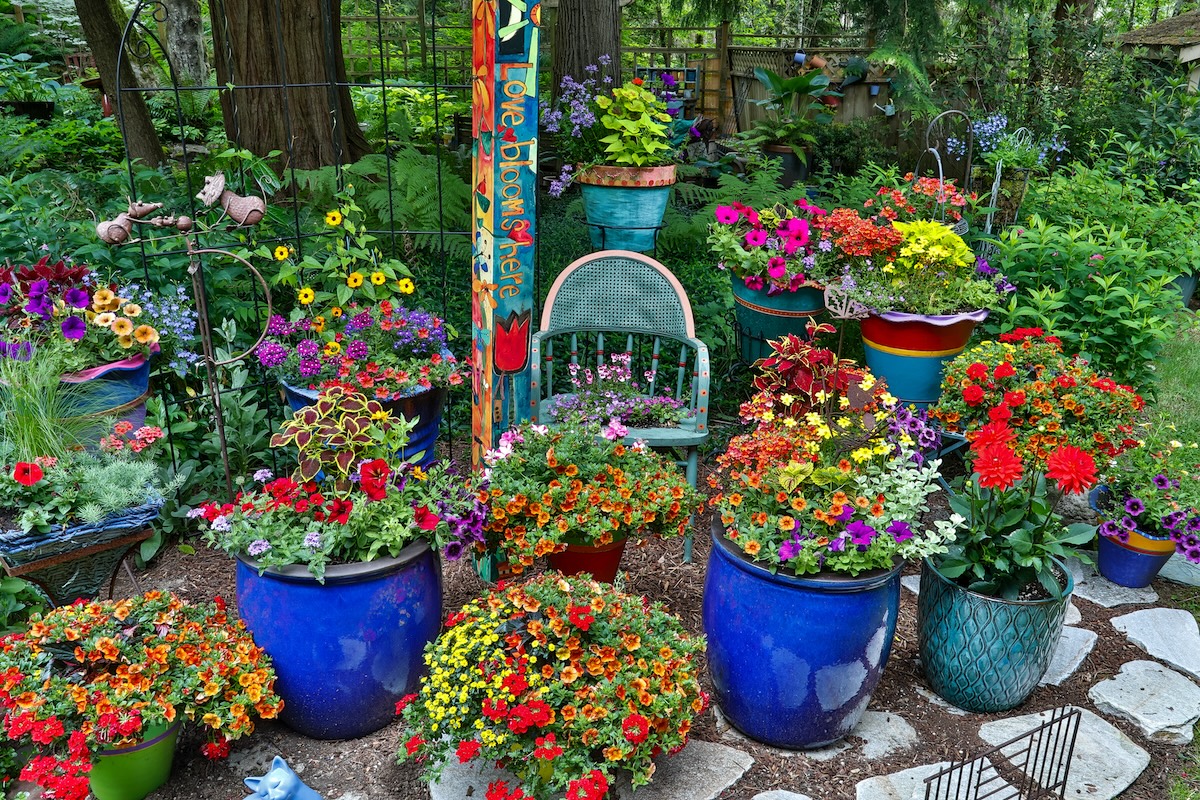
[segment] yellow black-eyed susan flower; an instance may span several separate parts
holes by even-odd
[[[349,274],[346,279],[346,284],[352,288],[358,288],[362,286],[364,282],[364,276],[359,272],[356,271]]]
[[[342,224],[343,220],[343,214],[337,209],[326,212],[325,219],[327,225],[336,227]]]
[[[382,286],[387,280],[386,276],[383,272],[378,271],[371,273],[370,279],[371,283],[376,286]]]
[[[415,286],[412,280],[406,277],[407,278],[402,278],[397,281],[397,289],[403,294],[411,294],[415,291]]]
[[[333,318],[340,318],[344,313],[342,308],[337,306],[333,306],[330,311],[330,316]]]
[[[290,251],[288,247],[281,245],[274,248],[274,258],[278,261],[286,260],[290,256]]]
[[[317,316],[312,324],[312,330],[317,333],[324,332],[326,321],[323,316]]]
[[[298,294],[298,302],[303,305],[309,305],[315,300],[315,294],[314,290],[308,287],[305,287],[300,290]]]

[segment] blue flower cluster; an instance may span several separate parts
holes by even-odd
[[[137,298],[142,308],[142,317],[159,332],[160,341],[169,369],[183,376],[201,357],[194,349],[197,339],[198,315],[184,286],[176,286],[174,293],[159,295],[136,284],[123,288],[120,295],[130,298]]]

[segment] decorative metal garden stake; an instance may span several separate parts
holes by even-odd
[[[147,203],[131,200],[128,211],[121,214],[114,220],[100,222],[96,227],[98,236],[108,244],[120,245],[128,241],[134,222],[161,229],[175,229],[185,242],[202,346],[208,392],[214,408],[214,420],[221,451],[228,497],[231,502],[234,496],[232,476],[229,461],[220,392],[216,380],[216,368],[240,361],[251,354],[266,336],[266,327],[253,346],[240,355],[220,361],[216,360],[211,326],[209,319],[200,255],[209,254],[226,256],[240,263],[250,271],[263,290],[269,319],[272,313],[269,287],[259,272],[243,258],[225,250],[196,247],[195,221],[187,216],[157,216],[145,219],[150,214],[163,208],[161,203]],[[265,208],[265,202],[259,198],[242,198],[224,189],[224,175],[209,177],[198,199],[210,206],[219,200],[225,209],[222,219],[228,216],[238,225],[252,225],[261,220],[262,214],[252,213],[259,207]],[[249,209],[235,217],[231,209],[235,204],[239,211]]]
[[[537,163],[537,66],[540,7],[520,0],[473,0],[473,217],[472,368],[473,374],[472,459],[478,466],[485,451],[492,448],[500,432],[528,414],[530,338],[534,298],[534,240]]]

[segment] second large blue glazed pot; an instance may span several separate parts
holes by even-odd
[[[239,557],[237,565],[237,594],[239,613],[259,646],[271,656],[278,678],[275,689],[285,702],[280,719],[296,731],[315,739],[355,739],[384,727],[394,718],[396,701],[416,689],[423,670],[423,649],[437,636],[443,614],[441,560],[423,540],[405,547],[397,557],[327,568],[323,586],[303,566],[270,569],[260,576],[255,563]]]
[[[830,744],[852,732],[864,713],[890,654],[899,605],[901,565],[857,576],[823,574],[801,577],[773,574],[743,557],[725,537],[718,519],[713,522],[713,545],[708,565],[703,604],[703,622],[708,641],[708,661],[718,707],[733,726],[754,740],[789,749],[810,749]]]
[[[918,599],[918,627],[919,653],[923,669],[933,691],[953,705],[969,711],[989,713],[1008,710],[1022,703],[1037,687],[1050,662],[1061,635],[1067,606],[1074,586],[1071,575],[1062,562],[1055,560],[1065,581],[1062,597],[1025,601],[1011,601],[971,592],[945,577],[926,559],[923,564]]]

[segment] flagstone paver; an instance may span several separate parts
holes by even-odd
[[[1159,595],[1151,588],[1138,589],[1120,586],[1098,575],[1093,567],[1084,566],[1078,559],[1071,558],[1066,562],[1075,583],[1074,595],[1107,608],[1111,608],[1123,605],[1134,604],[1148,605],[1157,602]]]
[[[1194,615],[1184,609],[1156,608],[1142,610],[1113,618],[1111,622],[1116,629],[1126,634],[1129,640],[1153,657],[1170,665],[1195,678],[1200,679],[1200,630]]]
[[[1065,794],[1066,800],[1112,800],[1132,784],[1150,763],[1150,755],[1114,726],[1087,709],[1081,709],[1081,718]],[[994,746],[1029,732],[1050,719],[1050,711],[1006,718],[986,723],[980,728],[980,738]],[[1020,742],[1000,752],[1020,762],[1024,757],[1017,757],[1017,751],[1031,746],[1033,752],[1055,753],[1052,737],[1044,746],[1036,736],[1032,745]],[[1056,765],[1050,764],[1051,773]]]
[[[1065,626],[1046,672],[1040,681],[1040,685],[1060,685],[1070,678],[1090,653],[1098,640],[1098,635],[1091,630]]]
[[[914,688],[917,693],[931,703],[941,708],[948,713],[957,716],[965,716],[972,713],[953,705],[939,696],[931,690],[923,686],[918,686]]]
[[[1064,619],[1064,624],[1069,626],[1077,624],[1082,621],[1082,616],[1077,606],[1072,602],[1070,602],[1067,607]]]
[[[937,764],[914,767],[892,774],[871,777],[856,784],[856,800],[925,800],[927,789],[925,779],[950,766],[950,762],[942,762]],[[936,781],[928,787],[930,800],[953,800],[957,793],[957,797],[974,797],[977,787],[981,796],[998,792],[998,796],[1006,796],[1002,790],[1008,786],[998,775],[990,761],[985,759],[980,763],[973,763],[966,767],[960,778],[956,776],[952,784],[946,779],[940,784]]]
[[[813,800],[809,796],[795,792],[778,789],[760,793],[754,796],[752,800]]]
[[[1187,744],[1193,740],[1193,727],[1200,718],[1200,687],[1179,673],[1153,661],[1135,661],[1124,664],[1117,675],[1092,687],[1088,695],[1102,713],[1128,719],[1138,726],[1146,737],[1152,741],[1178,745]]]
[[[902,586],[910,591],[914,594],[919,595],[920,579],[920,575],[910,575],[901,577],[901,582]]]
[[[884,758],[917,745],[919,738],[915,729],[898,714],[886,712],[867,711],[851,735],[864,740],[862,755],[869,760]]]
[[[1159,572],[1160,577],[1186,585],[1200,587],[1200,565],[1194,564],[1190,562],[1182,556],[1176,553]]]
[[[675,757],[664,757],[656,761],[657,769],[650,784],[633,790],[626,775],[617,780],[620,797],[636,800],[713,800],[738,780],[755,763],[749,754],[721,744],[694,740]],[[447,763],[440,781],[429,785],[431,800],[462,800],[466,798],[483,798],[489,783],[497,779],[513,781],[511,776],[488,765],[458,764],[455,758]]]

